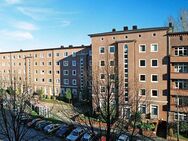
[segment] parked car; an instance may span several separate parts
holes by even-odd
[[[86,132],[88,133],[86,133],[82,136],[81,141],[96,141],[97,139],[97,138],[94,134],[90,133]]]
[[[44,132],[50,134],[55,132],[60,128],[60,124],[50,124],[44,127]]]
[[[74,126],[72,125],[62,124],[60,128],[57,130],[56,135],[56,136],[60,137],[64,137],[68,135],[69,133],[70,135],[70,133],[74,128]]]
[[[25,113],[22,113],[17,116],[17,120],[20,122],[18,123],[25,124],[29,122],[32,121],[31,115],[30,117],[29,115]]]
[[[66,138],[66,141],[78,141],[80,138],[81,140],[81,138],[84,133],[84,129],[80,127],[78,127],[72,131]]]
[[[116,141],[129,141],[129,136],[125,134],[120,134],[120,135]]]
[[[41,130],[46,126],[52,123],[48,121],[46,121],[45,120],[41,122],[36,124],[35,128],[39,130]]]
[[[27,123],[27,126],[30,127],[35,126],[36,122],[42,120],[41,118],[36,118],[31,121]]]

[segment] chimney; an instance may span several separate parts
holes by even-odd
[[[172,27],[172,22],[169,22],[169,27]]]
[[[115,32],[117,30],[114,28],[113,27],[112,32]]]
[[[137,25],[133,25],[132,28],[133,30],[137,30]]]
[[[126,31],[128,30],[128,26],[124,26],[123,28],[125,32]]]

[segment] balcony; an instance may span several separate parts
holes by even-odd
[[[188,60],[188,56],[171,56],[170,59],[171,62],[186,62],[187,64]]]
[[[179,112],[181,113],[185,113],[186,111],[186,114],[188,110],[188,106],[179,106]],[[171,104],[171,110],[172,112],[176,112],[177,110],[176,104]]]
[[[188,96],[188,89],[179,89],[171,88],[171,96],[181,95],[182,96]]]
[[[171,79],[186,79],[187,78],[188,80],[188,73],[183,73],[175,72],[171,72]]]

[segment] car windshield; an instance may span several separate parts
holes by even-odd
[[[125,141],[122,139],[118,139],[118,141]]]
[[[80,134],[76,131],[73,131],[72,135],[77,136]]]

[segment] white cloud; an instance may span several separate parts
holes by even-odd
[[[16,4],[21,2],[21,0],[4,0],[7,2],[5,3],[12,4]]]
[[[65,27],[70,25],[72,23],[69,21],[63,20],[65,21],[61,21],[60,23],[60,27],[61,26]]]
[[[19,29],[27,30],[31,31],[39,29],[33,24],[28,22],[21,21],[16,22],[12,23],[13,26]]]
[[[17,10],[21,12],[23,14],[30,17],[35,20],[41,20],[42,19],[47,15],[53,14],[53,10],[52,10],[48,8],[40,8],[26,7],[17,7]]]
[[[33,39],[33,35],[29,32],[21,31],[15,31],[1,30],[0,33],[2,37],[3,35],[3,37],[15,40],[29,40]]]

